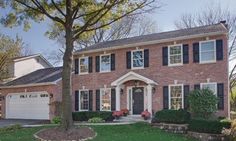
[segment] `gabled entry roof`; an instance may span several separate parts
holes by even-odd
[[[142,81],[148,84],[152,85],[156,85],[158,84],[154,81],[148,78],[136,73],[132,71],[131,71],[127,73],[111,83],[111,86],[118,86],[128,81],[133,80],[137,80]]]

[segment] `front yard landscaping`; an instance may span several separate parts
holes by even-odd
[[[156,128],[152,128],[149,124],[143,123],[137,123],[135,124],[129,125],[125,125],[105,126],[89,126],[92,127],[97,133],[97,137],[92,141],[135,141],[142,141],[146,140],[151,141],[196,141],[196,140],[188,138],[182,135],[180,135],[169,133],[162,131],[161,130]],[[17,131],[2,132],[0,137],[0,141],[11,141],[15,140],[20,141],[34,141],[33,134],[40,130],[41,129],[46,128],[44,127],[37,127],[33,128],[24,128],[16,130]]]

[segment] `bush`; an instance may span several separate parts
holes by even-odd
[[[127,116],[129,114],[129,110],[127,109],[121,109],[121,111],[122,111],[124,116]]]
[[[90,119],[87,121],[90,123],[104,123],[105,122],[102,118],[98,117],[94,117]]]
[[[112,114],[113,117],[117,119],[118,119],[122,116],[124,115],[123,111],[114,111]]]
[[[56,124],[60,124],[61,122],[61,118],[59,116],[55,116],[52,120],[51,123]]]
[[[0,128],[0,133],[3,132],[14,131],[20,129],[21,129],[21,125],[19,124],[14,124],[16,125],[12,125],[7,127]]]
[[[74,121],[87,121],[92,118],[97,117],[101,118],[102,120],[109,121],[113,121],[114,119],[113,115],[112,117],[112,112],[98,111],[87,111],[83,112],[73,112],[72,115]]]
[[[189,121],[189,127],[188,125],[189,131],[204,133],[221,134],[223,128],[229,129],[231,126],[231,122],[227,121],[212,120],[200,119],[193,119]]]
[[[151,113],[146,110],[141,113],[141,117],[145,118],[143,119],[145,120],[149,119],[151,117]]]
[[[188,100],[190,108],[191,109],[189,109],[192,114],[192,116],[196,118],[200,118],[209,119],[212,115],[214,113],[217,111],[217,105],[216,107],[218,100],[216,96],[215,96],[211,90],[207,89],[203,89],[201,90],[197,90],[191,91],[189,95],[188,96]]]
[[[181,110],[164,110],[156,112],[155,117],[155,119],[153,121],[168,123],[170,123],[183,124],[188,122],[190,118],[190,113],[189,113],[185,110],[179,109]]]

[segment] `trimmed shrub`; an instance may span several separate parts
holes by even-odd
[[[189,131],[204,133],[221,134],[223,128],[229,129],[231,126],[231,122],[227,121],[212,120],[200,119],[191,119],[189,122],[189,127],[188,125]]]
[[[102,118],[98,117],[96,117],[89,119],[88,122],[91,123],[104,123],[105,122]]]
[[[213,113],[215,113],[217,110],[217,106],[216,106],[218,102],[218,98],[214,95],[212,91],[208,89],[203,89],[201,90],[197,90],[191,91],[189,95],[188,94],[189,109],[193,117],[197,118],[201,118],[208,119],[212,117]]]
[[[56,124],[60,124],[61,122],[61,118],[59,116],[55,116],[52,120],[51,123]]]
[[[154,121],[166,123],[171,123],[182,124],[187,123],[190,119],[190,113],[185,110],[181,109],[179,110],[164,110],[156,112],[155,116],[155,120],[152,121]]]
[[[74,121],[87,121],[92,118],[97,117],[101,118],[102,120],[109,121],[113,121],[114,119],[113,115],[112,117],[112,112],[100,111],[86,111],[82,112],[73,112],[72,115]]]

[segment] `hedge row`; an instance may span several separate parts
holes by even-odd
[[[221,133],[223,128],[225,128],[229,129],[231,126],[231,122],[227,121],[212,120],[198,119],[191,119],[189,122],[189,127],[188,125],[189,131],[204,133],[220,134]]]
[[[74,121],[87,121],[92,118],[96,117],[97,118],[101,118],[102,120],[109,121],[113,121],[114,119],[113,115],[112,117],[112,112],[98,111],[85,111],[83,112],[73,112],[72,115]]]
[[[153,120],[154,122],[158,122],[169,123],[182,124],[187,123],[190,119],[190,113],[185,110],[179,109],[181,110],[164,110],[156,112],[155,116]]]

